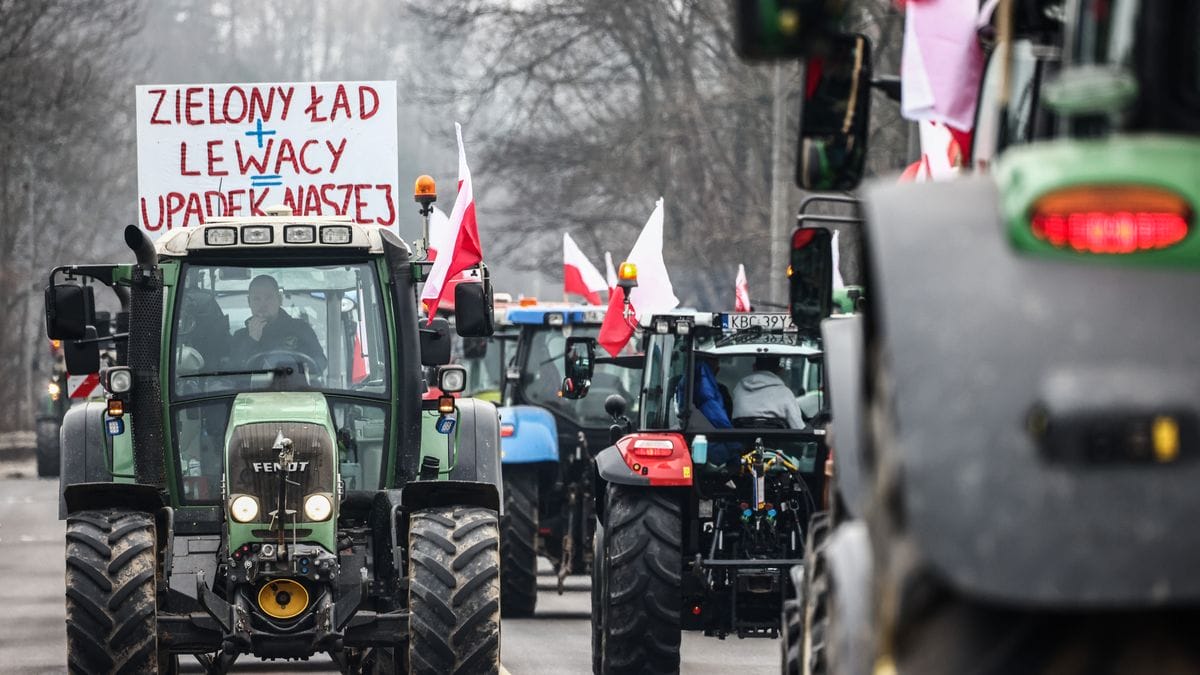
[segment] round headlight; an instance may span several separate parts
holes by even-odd
[[[332,503],[329,497],[323,494],[312,494],[305,499],[304,508],[306,518],[311,521],[324,521],[330,517],[332,510]]]
[[[236,521],[242,523],[250,522],[258,516],[259,508],[257,500],[249,495],[240,495],[231,499],[230,506],[230,513],[232,518]]]
[[[124,393],[130,391],[132,387],[132,374],[130,370],[126,369],[113,370],[109,375],[109,391],[113,393]]]

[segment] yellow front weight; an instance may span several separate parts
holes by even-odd
[[[277,619],[290,619],[300,614],[307,607],[309,600],[307,591],[303,585],[291,579],[275,579],[262,586],[258,595],[258,602],[261,609],[268,615]]]

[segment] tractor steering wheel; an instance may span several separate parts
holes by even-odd
[[[277,367],[279,361],[288,360],[293,360],[303,365],[305,373],[312,376],[316,376],[320,374],[321,367],[312,357],[302,352],[279,349],[261,351],[247,358],[247,367],[255,367],[272,368]]]

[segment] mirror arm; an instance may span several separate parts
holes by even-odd
[[[870,82],[872,87],[879,90],[883,93],[891,100],[898,103],[901,101],[901,78],[897,75],[883,75],[878,77]]]
[[[71,341],[76,344],[81,345],[96,343],[103,343],[108,341],[127,340],[129,337],[129,333],[120,333],[111,335],[93,338],[83,338]]]

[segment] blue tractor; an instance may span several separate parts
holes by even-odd
[[[502,391],[501,442],[505,503],[501,542],[502,613],[506,616],[532,616],[537,600],[537,557],[544,556],[555,565],[561,590],[563,579],[570,573],[585,573],[590,567],[594,526],[593,457],[609,444],[611,417],[604,411],[604,400],[613,393],[636,405],[641,376],[641,357],[598,358],[587,398],[573,399],[562,394],[564,357],[569,337],[597,337],[604,315],[605,307],[558,304],[539,304],[510,307],[494,339],[505,352],[506,366]]]

